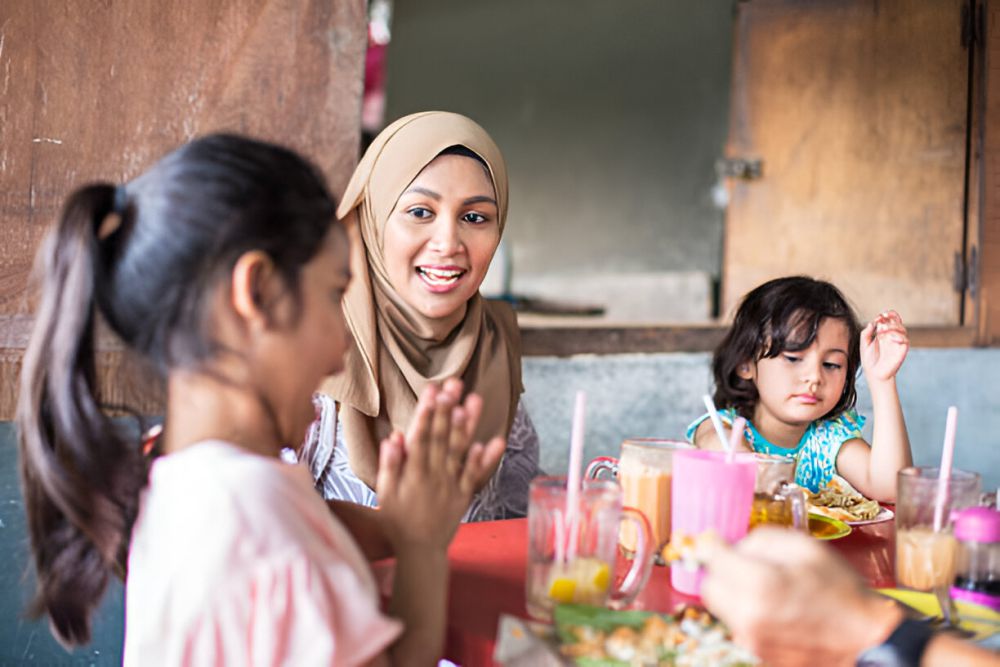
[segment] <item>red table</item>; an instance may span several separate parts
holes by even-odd
[[[491,664],[499,616],[504,613],[526,617],[525,588],[527,541],[527,519],[464,524],[459,529],[449,551],[451,573],[446,658],[468,667]],[[829,542],[875,588],[894,587],[894,523],[890,521],[856,528],[849,536]],[[677,604],[696,599],[676,592],[669,586],[669,568],[654,566],[650,579],[633,607],[661,611],[673,611]]]

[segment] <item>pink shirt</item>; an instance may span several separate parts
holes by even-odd
[[[365,559],[344,527],[334,518],[313,487],[307,468],[256,455],[222,441],[207,441],[154,461],[132,536],[126,590],[125,665],[353,665],[367,663],[396,639],[403,626],[380,613],[374,580]]]

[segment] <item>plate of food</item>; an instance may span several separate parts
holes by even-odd
[[[574,665],[582,667],[629,667],[636,665],[663,667],[748,667],[761,664],[756,656],[732,642],[726,627],[702,608],[683,604],[673,615],[641,610],[612,610],[602,607],[561,603],[555,608],[551,625],[532,622],[506,615],[501,617],[494,660],[505,667],[528,667]]]
[[[612,667],[634,665],[668,665],[680,667],[756,665],[760,662],[753,654],[733,643],[725,626],[704,610],[693,606],[684,606],[671,615],[638,610],[617,611],[580,605],[561,605],[555,609],[554,626],[560,654],[577,664],[589,667]]]
[[[843,521],[810,511],[808,518],[808,523],[809,533],[817,539],[824,540],[832,540],[841,538],[849,535],[852,531],[852,527]]]
[[[841,521],[851,526],[859,526],[883,522],[892,519],[894,515],[892,510],[880,506],[878,502],[865,497],[840,476],[834,476],[826,485],[817,492],[808,494],[807,504],[809,513]]]
[[[848,524],[855,527],[884,522],[894,518],[894,511],[888,508],[880,506],[880,510],[876,516],[870,519],[862,520],[849,521]]]

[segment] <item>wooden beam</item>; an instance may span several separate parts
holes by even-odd
[[[723,338],[727,328],[720,325],[680,326],[584,324],[577,321],[567,325],[521,326],[523,356],[551,356],[564,357],[586,354],[596,355],[682,352],[712,352]],[[126,406],[142,414],[152,415],[163,414],[163,392],[155,373],[134,360],[114,338],[104,336],[99,346],[98,386],[103,401],[110,406]],[[16,333],[0,340],[0,376],[6,379],[0,386],[0,420],[11,420],[15,413],[21,359],[30,331],[30,318],[0,317],[0,332]],[[910,329],[911,345],[918,348],[969,347],[975,343],[975,330],[970,327],[917,327]]]
[[[573,324],[566,326],[521,326],[522,348],[524,356],[570,356],[578,354],[609,354],[687,352],[711,352],[723,340],[727,327],[719,325],[687,326],[642,326],[588,325]],[[970,327],[909,327],[911,346],[917,348],[971,347],[975,342],[975,330]]]

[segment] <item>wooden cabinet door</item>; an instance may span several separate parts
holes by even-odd
[[[16,405],[20,362],[32,325],[29,274],[40,239],[57,218],[65,197],[76,187],[94,179],[119,183],[134,177],[161,156],[195,135],[216,131],[234,131],[291,146],[310,157],[330,180],[332,192],[341,193],[356,163],[360,123],[361,82],[366,40],[366,0],[315,2],[311,0],[212,0],[201,2],[151,0],[64,2],[60,0],[0,1],[0,419],[11,419]],[[98,379],[107,404],[129,406],[148,414],[160,414],[163,407],[156,393],[149,391],[149,373],[137,373],[135,388],[129,386],[125,356],[116,342],[104,336],[99,340]]]
[[[886,308],[898,309],[907,324],[959,325],[962,294],[955,288],[955,261],[963,253],[966,164],[969,54],[962,41],[963,0],[836,0],[751,0],[737,4],[730,131],[726,157],[761,159],[761,175],[754,179],[730,178],[722,274],[722,316],[731,317],[741,296],[758,284],[781,275],[804,274],[831,280],[847,294],[863,320]]]

